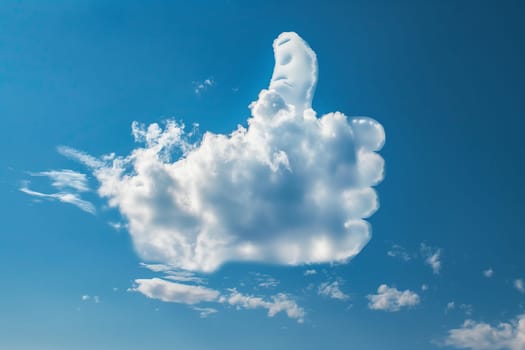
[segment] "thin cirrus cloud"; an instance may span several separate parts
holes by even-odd
[[[29,189],[30,181],[24,181],[19,189],[22,192],[33,197],[40,199],[52,201],[57,201],[73,205],[88,213],[95,214],[96,212],[95,206],[90,202],[81,198],[81,193],[89,191],[87,175],[82,173],[67,169],[60,170],[55,170],[32,173],[28,173],[33,177],[47,177],[51,182],[51,186],[60,192],[52,193],[45,193]]]
[[[205,284],[206,282],[204,278],[197,276],[194,272],[186,271],[174,270],[169,266],[161,264],[150,264],[140,263],[140,266],[154,272],[160,272],[165,274],[164,278],[172,281],[183,282],[189,282],[199,284]]]
[[[408,290],[401,291],[394,287],[390,287],[385,284],[381,284],[377,290],[377,294],[369,294],[367,297],[369,301],[368,307],[373,310],[379,310],[393,312],[399,311],[403,308],[415,306],[420,303],[420,298],[418,294],[412,291]]]
[[[192,133],[186,133],[183,125],[168,120],[162,127],[155,123],[147,126],[134,122],[132,128],[134,139],[140,144],[129,155],[96,157],[69,147],[60,147],[59,152],[86,165],[99,183],[98,194],[108,200],[110,206],[118,209],[125,219],[136,250],[143,261],[166,264],[176,269],[191,271],[212,272],[226,262],[252,261],[288,265],[311,263],[344,262],[358,254],[371,238],[371,231],[366,219],[378,209],[378,197],[372,187],[382,181],[384,162],[378,152],[386,139],[382,125],[368,117],[350,118],[337,111],[318,118],[311,106],[317,80],[317,59],[312,49],[296,33],[283,33],[274,41],[275,67],[269,88],[262,90],[257,101],[250,104],[252,115],[247,122],[247,128],[240,126],[229,135],[206,132],[200,141],[191,143]]]
[[[507,322],[501,322],[495,326],[487,323],[470,320],[466,320],[459,328],[449,330],[447,336],[444,341],[445,345],[463,349],[482,350],[504,349],[507,350],[525,350],[525,315],[521,315]]]
[[[80,173],[72,170],[66,169],[60,170],[55,170],[33,173],[29,173],[33,176],[37,176],[48,177],[52,181],[51,185],[56,188],[62,190],[68,189],[72,189],[81,192],[85,192],[89,190],[88,182],[86,174]]]
[[[37,198],[49,200],[57,200],[61,202],[74,205],[82,210],[91,214],[95,214],[96,210],[94,206],[91,202],[84,200],[77,194],[68,192],[48,193],[44,193],[32,190],[28,188],[25,183],[20,189],[20,191],[26,194]]]

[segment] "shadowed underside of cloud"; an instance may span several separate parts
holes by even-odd
[[[138,255],[146,261],[163,263],[178,269],[211,272],[227,261],[255,261],[290,265],[339,261],[345,261],[359,253],[371,237],[370,228],[365,219],[378,209],[378,200],[373,188],[383,177],[383,160],[376,152],[383,146],[385,135],[381,125],[370,118],[349,118],[338,111],[318,118],[311,105],[317,79],[317,59],[311,48],[295,33],[283,33],[274,41],[275,67],[269,88],[261,91],[258,100],[250,105],[252,116],[247,122],[247,128],[240,126],[229,135],[206,132],[200,141],[193,143],[188,141],[193,135],[184,131],[184,126],[168,120],[162,128],[157,123],[146,126],[133,122],[132,129],[135,141],[142,144],[125,157],[105,156],[100,159],[67,147],[60,148],[60,152],[83,163],[90,168],[100,184],[98,194],[108,199],[111,206],[117,208],[126,219]]]
[[[466,320],[460,328],[450,330],[445,341],[445,345],[453,346],[457,348],[479,350],[493,350],[497,349],[516,350],[525,350],[525,315],[521,315],[509,322],[502,322],[495,326],[481,322],[476,322],[472,320]]]

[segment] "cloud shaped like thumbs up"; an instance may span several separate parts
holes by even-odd
[[[100,184],[98,194],[109,200],[110,206],[117,208],[125,219],[137,253],[145,261],[162,263],[179,269],[210,272],[227,262],[253,261],[289,265],[345,261],[359,253],[371,237],[369,224],[364,220],[378,210],[378,199],[373,186],[382,180],[384,161],[378,153],[385,140],[384,130],[378,122],[368,118],[349,118],[338,111],[318,118],[311,105],[317,79],[317,58],[311,48],[296,33],[283,33],[274,41],[275,67],[269,88],[261,91],[257,100],[250,105],[252,115],[247,122],[248,128],[240,126],[229,135],[206,132],[198,142],[190,142],[183,126],[173,121],[145,126],[135,122],[132,126],[134,138],[140,145],[127,156],[96,158],[72,149],[62,149],[63,153],[80,161],[89,167]]]

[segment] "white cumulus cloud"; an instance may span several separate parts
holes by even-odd
[[[496,325],[491,325],[487,323],[470,320],[466,320],[460,328],[449,330],[448,335],[445,340],[445,345],[463,349],[482,350],[525,350],[525,315],[521,315],[514,319],[508,322],[502,322]]]
[[[116,207],[126,220],[136,251],[144,261],[166,264],[176,269],[211,272],[228,261],[253,261],[292,265],[308,263],[344,262],[359,253],[371,237],[370,225],[364,220],[373,214],[380,206],[373,186],[382,181],[384,162],[378,152],[386,139],[382,125],[368,117],[350,118],[339,112],[331,113],[318,117],[311,106],[317,80],[317,59],[312,49],[295,33],[283,33],[273,42],[276,63],[269,88],[261,91],[258,100],[250,105],[252,115],[247,122],[247,127],[240,126],[228,135],[207,132],[196,142],[188,141],[195,135],[185,132],[184,126],[169,120],[162,126],[156,123],[146,126],[135,122],[132,126],[135,141],[140,144],[127,156],[108,155],[98,158],[68,147],[59,147],[61,153],[88,166],[100,184],[97,194],[108,199],[110,207]]]
[[[408,290],[401,291],[393,287],[389,287],[384,283],[377,288],[377,294],[371,294],[367,296],[369,303],[368,305],[371,310],[380,310],[394,312],[398,311],[404,307],[410,307],[419,304],[420,298],[418,294],[412,291]]]

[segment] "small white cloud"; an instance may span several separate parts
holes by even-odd
[[[514,285],[515,289],[519,291],[521,293],[525,293],[525,287],[523,279],[519,278],[514,280]]]
[[[471,320],[466,320],[460,328],[449,330],[448,335],[444,341],[445,345],[463,349],[482,350],[493,350],[497,349],[516,350],[525,350],[525,315],[522,315],[508,322],[502,322],[494,326],[483,322],[478,322]]]
[[[108,222],[109,227],[110,226],[117,231],[119,231],[125,227],[125,225],[120,222]]]
[[[207,307],[207,308],[196,307],[192,307],[192,309],[199,312],[200,318],[206,318],[213,314],[217,313],[219,311],[215,309]]]
[[[317,272],[315,269],[309,269],[305,271],[304,274],[306,276],[314,275],[318,273]]]
[[[387,255],[391,257],[398,258],[404,261],[408,261],[412,259],[410,255],[405,248],[399,245],[395,244],[387,251]]]
[[[425,263],[431,267],[434,274],[439,274],[439,273],[441,269],[441,259],[440,261],[441,253],[441,249],[435,248],[428,246],[424,243],[422,243],[420,249],[421,247],[421,252],[423,256],[425,259]]]
[[[447,303],[445,310],[445,314],[446,314],[451,310],[455,309],[455,305],[456,306],[454,301],[451,301]]]
[[[194,88],[194,93],[198,95],[202,93],[202,92],[215,85],[215,81],[210,77],[201,82],[197,81],[195,81],[193,82]]]
[[[259,273],[255,273],[255,280],[258,286],[264,288],[274,288],[278,286],[280,282],[276,279],[268,275]]]
[[[423,291],[427,291],[429,287],[428,286],[427,284],[422,284],[421,286],[421,290]]]
[[[385,283],[379,286],[376,294],[371,294],[367,296],[369,303],[368,305],[371,310],[380,310],[392,312],[398,311],[404,307],[410,307],[419,304],[420,300],[418,294],[409,290],[401,291],[395,288],[388,287]]]
[[[233,288],[230,295],[221,297],[220,302],[229,304],[238,308],[249,309],[263,308],[268,310],[268,316],[272,317],[278,313],[285,312],[289,318],[296,319],[298,323],[303,323],[305,314],[304,309],[298,306],[296,302],[287,295],[282,293],[276,295],[271,297],[271,300],[264,300],[263,298],[249,295],[243,295]]]
[[[343,300],[347,300],[350,296],[346,294],[340,289],[340,285],[339,281],[334,281],[330,283],[326,282],[321,284],[318,289],[318,294],[321,295],[332,298],[332,299]]]
[[[139,292],[148,297],[153,299],[157,299],[166,302],[180,303],[193,305],[202,302],[207,302],[216,301],[219,296],[219,292],[215,290],[201,286],[197,286],[171,282],[158,278],[153,278],[149,279],[135,279],[136,286],[132,290]]]
[[[488,278],[491,278],[493,276],[494,272],[492,268],[489,268],[483,271],[483,275]]]
[[[100,297],[98,296],[92,296],[85,294],[87,295],[82,295],[81,298],[82,301],[86,301],[93,300],[93,302],[97,304],[100,303]]]

